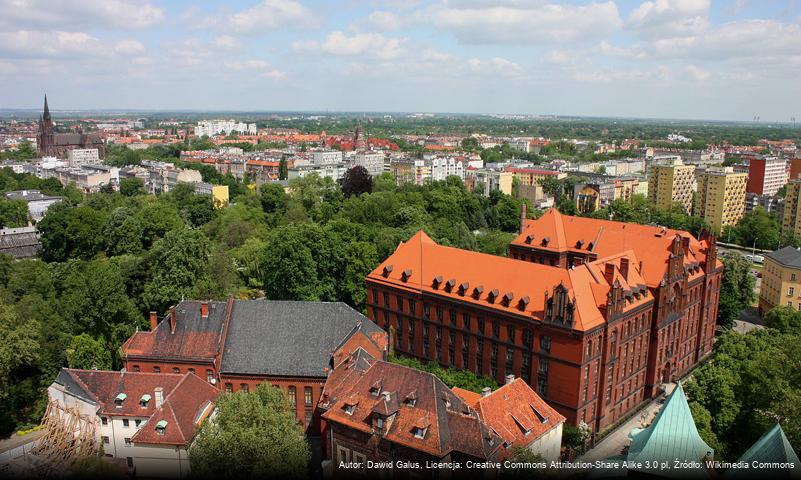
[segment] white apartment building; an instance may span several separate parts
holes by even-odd
[[[529,153],[530,149],[530,139],[515,138],[508,142],[509,146],[511,149]]]
[[[301,178],[314,173],[324,178],[327,177],[335,181],[339,180],[344,176],[348,169],[348,166],[344,163],[336,163],[338,164],[308,165],[295,166],[288,169],[288,180],[291,180],[295,178]]]
[[[177,478],[186,477],[190,471],[188,449],[202,421],[212,413],[216,400],[220,393],[218,389],[191,373],[169,374],[66,369],[60,371],[54,382],[48,389],[48,400],[57,408],[78,413],[93,424],[96,443],[106,457],[126,460],[130,474],[142,477],[158,477]]]
[[[98,149],[72,149],[67,151],[67,159],[69,167],[81,167],[90,164],[97,164],[101,163],[99,155]]]
[[[455,175],[464,181],[465,175],[465,166],[463,161],[452,157],[436,157],[425,161],[430,162],[431,172],[431,178],[436,181],[445,180],[448,176]]]
[[[318,150],[312,152],[311,165],[323,165],[338,164],[343,162],[343,152],[336,150]]]
[[[386,157],[384,152],[369,152],[357,153],[352,160],[352,166],[363,166],[368,172],[373,177],[380,175],[385,171],[385,159]]]
[[[251,123],[247,124],[233,120],[204,120],[199,122],[195,129],[195,135],[199,137],[204,135],[211,136],[222,134],[228,135],[232,133],[236,133],[249,135],[253,135],[257,134],[257,127],[255,123]]]

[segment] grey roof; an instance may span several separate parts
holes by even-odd
[[[96,397],[79,384],[66,368],[62,368],[59,372],[55,380],[55,383],[60,385],[64,388],[65,392],[73,396],[94,404],[97,403]]]
[[[788,246],[765,255],[767,257],[785,266],[797,268],[801,268],[801,250]]]
[[[356,325],[366,333],[381,332],[380,328],[360,313],[343,303],[254,300],[236,300],[232,310],[222,356],[221,373],[287,376],[326,377],[330,365],[331,355],[346,337],[353,334]]]
[[[65,197],[55,196],[51,196],[43,194],[37,190],[18,190],[16,191],[10,191],[5,193],[5,197],[10,200],[22,200],[28,202],[32,201],[53,200],[63,200]]]
[[[6,254],[18,259],[36,257],[41,247],[38,232],[35,227],[23,227],[19,228],[0,229],[0,253]]]

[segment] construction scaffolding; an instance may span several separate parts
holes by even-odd
[[[32,449],[22,457],[16,460],[11,468],[18,472],[41,478],[63,476],[76,461],[98,454],[98,447],[95,422],[92,417],[80,413],[76,407],[64,407],[52,399],[48,403],[46,411],[41,423],[44,433],[35,443]]]

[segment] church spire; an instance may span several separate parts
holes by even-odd
[[[44,108],[43,119],[46,121],[50,120],[50,116],[47,98],[46,94],[45,93],[44,100]]]

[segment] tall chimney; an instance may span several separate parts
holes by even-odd
[[[201,318],[207,318],[209,314],[209,306],[208,301],[203,301],[200,306],[200,310]]]
[[[157,313],[154,311],[150,311],[150,330],[152,331],[156,329],[158,324],[158,322]]]
[[[174,334],[175,330],[176,323],[175,314],[175,306],[171,306],[170,309],[169,317],[170,331],[171,334]]]
[[[527,209],[526,203],[524,201],[521,206],[520,221],[520,229],[519,233],[521,233],[522,234],[525,228],[525,224]]]
[[[620,262],[620,271],[622,276],[627,280],[628,280],[629,267],[629,259],[626,257],[621,257]]]
[[[487,397],[491,394],[491,390],[492,391],[490,387],[484,387],[481,392],[481,396],[483,397]]]
[[[154,390],[155,404],[155,408],[158,408],[157,409],[161,407],[163,403],[163,388],[161,387],[156,387]]]
[[[614,274],[614,264],[610,263],[606,263],[605,266],[604,276],[607,281],[610,285],[611,286],[613,282]]]
[[[513,381],[514,383],[515,378],[514,374],[509,374],[505,376],[505,384],[507,385],[512,383]]]

